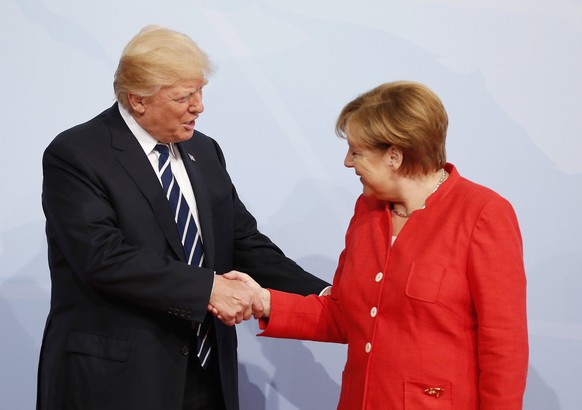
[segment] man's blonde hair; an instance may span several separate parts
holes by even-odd
[[[166,28],[151,25],[143,28],[127,45],[123,51],[114,78],[114,91],[118,102],[128,109],[129,105],[127,95],[131,93],[146,97],[156,94],[161,87],[169,86],[179,80],[186,79],[202,79],[205,83],[212,70],[208,57],[188,36]]]

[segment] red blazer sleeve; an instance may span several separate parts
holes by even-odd
[[[320,296],[314,295],[304,296],[271,290],[271,312],[269,320],[261,320],[259,324],[263,332],[259,336],[307,340],[327,342],[347,343],[347,335],[342,323],[342,313],[339,305],[332,295],[328,296]]]
[[[523,261],[522,240],[516,217],[510,204],[504,200],[488,202],[483,208],[475,225],[470,245],[468,261],[468,277],[477,316],[478,358],[480,372],[479,383],[480,410],[521,409],[527,371],[528,351],[526,309],[526,281]]]

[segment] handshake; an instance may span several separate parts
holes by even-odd
[[[252,315],[255,319],[264,318],[268,318],[270,313],[270,292],[262,287],[247,274],[237,271],[231,271],[222,275],[215,275],[214,287],[211,294],[208,306],[208,310],[228,326],[241,323],[244,320],[248,320]]]

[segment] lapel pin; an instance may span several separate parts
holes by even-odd
[[[191,161],[196,162],[196,160],[194,156],[192,154],[188,153],[188,155]]]

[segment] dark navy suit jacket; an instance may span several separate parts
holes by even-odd
[[[168,201],[147,156],[123,120],[116,104],[91,120],[61,133],[48,145],[43,158],[43,184],[42,203],[46,218],[46,230],[52,285],[51,304],[43,339],[39,368],[37,407],[41,409],[146,409],[181,410],[185,378],[189,341],[193,321],[201,321],[206,313],[214,275],[236,269],[249,273],[263,286],[302,294],[319,293],[327,283],[307,273],[287,257],[264,235],[258,231],[256,221],[240,200],[226,170],[223,155],[216,141],[197,131],[191,140],[177,144],[195,193],[204,243],[205,267],[199,268],[187,265],[177,229]],[[236,336],[235,329],[215,320],[221,379],[225,402],[229,410],[238,409]]]

